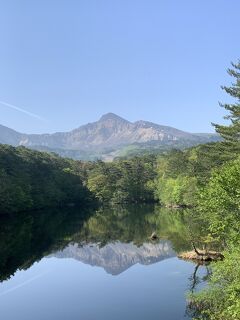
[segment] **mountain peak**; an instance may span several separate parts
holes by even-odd
[[[128,121],[121,117],[113,113],[110,112],[105,114],[100,118],[99,122],[100,121],[103,122],[101,121],[111,120],[128,122]]]
[[[218,136],[201,135],[192,134],[169,127],[160,125],[145,121],[130,122],[113,113],[108,113],[102,116],[100,120],[80,127],[69,132],[56,133],[52,134],[35,134],[31,135],[19,133],[8,128],[0,125],[0,144],[8,144],[16,146],[20,145],[33,148],[39,150],[51,150],[62,155],[79,159],[88,157],[88,154],[98,157],[98,155],[102,156],[108,150],[112,150],[108,153],[111,157],[114,152],[120,150],[125,146],[138,144],[140,149],[135,150],[150,150],[157,149],[162,150],[164,145],[168,149],[171,147],[190,146],[206,142],[215,141],[219,140]]]

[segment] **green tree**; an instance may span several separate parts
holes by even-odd
[[[53,207],[66,205],[70,203],[81,204],[85,204],[93,200],[92,195],[83,183],[83,179],[76,168],[76,164],[73,160],[60,158],[59,156],[53,154],[35,151],[22,147],[15,148],[7,145],[0,145],[0,214],[5,213],[18,212],[26,210],[37,209],[48,207]]]
[[[237,159],[228,163],[220,169],[216,170],[213,174],[208,184],[202,192],[199,202],[199,208],[203,215],[203,217],[209,221],[209,230],[212,234],[214,236],[226,242],[230,239],[235,241],[239,240],[240,228],[240,158]]]
[[[230,162],[223,166],[220,170],[216,170],[213,174],[208,184],[201,193],[201,197],[199,201],[199,208],[203,220],[208,222],[208,231],[211,237],[218,240],[225,247],[224,256],[224,260],[213,265],[213,274],[209,282],[208,288],[201,293],[192,297],[193,307],[196,319],[225,320],[240,320],[240,268],[239,264],[240,256],[240,236],[239,238],[240,230],[240,157],[239,159]]]
[[[237,64],[232,63],[233,68],[228,70],[229,75],[235,79],[235,83],[233,83],[231,87],[222,86],[222,87],[226,92],[228,94],[236,100],[236,102],[232,104],[219,104],[226,109],[230,113],[224,118],[230,120],[230,125],[224,125],[214,124],[216,131],[223,137],[225,141],[226,151],[229,152],[239,153],[240,149],[240,59]]]
[[[105,163],[101,161],[96,162],[91,171],[89,172],[87,185],[91,192],[93,192],[98,199],[102,202],[109,203],[141,203],[154,201],[153,186],[152,182],[154,179],[156,174],[155,167],[155,158],[146,156],[147,157],[137,157],[127,160],[120,160],[110,163]]]

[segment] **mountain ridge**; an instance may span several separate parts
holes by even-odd
[[[106,113],[97,121],[86,124],[67,132],[62,132],[39,134],[29,134],[21,133],[0,124],[0,143],[9,144],[15,146],[23,146],[42,150],[43,148],[51,150],[60,150],[65,151],[69,150],[78,152],[81,151],[93,153],[101,153],[106,149],[111,151],[131,145],[138,144],[142,144],[144,149],[144,144],[156,144],[160,146],[169,145],[194,145],[211,141],[216,141],[218,136],[216,134],[200,133],[199,134],[189,133],[169,126],[161,125],[152,122],[141,120],[135,122],[131,122],[113,113]]]

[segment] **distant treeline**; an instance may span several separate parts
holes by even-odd
[[[118,160],[108,163],[102,161],[90,162],[83,162],[62,158],[54,154],[35,151],[22,147],[15,148],[7,145],[0,145],[0,213],[6,213],[24,211],[28,210],[77,204],[82,205],[91,204],[96,200],[100,203],[116,204],[131,203],[150,203],[157,202],[163,205],[172,206],[176,205],[183,206],[195,206],[199,191],[208,183],[212,170],[221,166],[236,155],[222,152],[223,144],[219,142],[202,145],[183,151],[175,150],[159,155],[150,155],[124,160]]]
[[[100,201],[114,204],[119,203],[133,203],[158,202],[163,205],[170,206],[195,206],[199,190],[206,185],[211,175],[212,170],[221,166],[229,160],[234,159],[237,155],[222,153],[223,144],[219,142],[194,147],[183,151],[179,150],[174,150],[158,155],[148,155],[140,157],[136,157],[126,160],[119,160],[109,163],[98,161],[93,164],[87,175],[86,185],[89,189]]]
[[[53,153],[40,152],[28,149],[24,147],[14,147],[6,145],[0,145],[0,213],[10,213],[50,207],[54,207],[70,205],[88,205],[97,201],[100,203],[142,203],[155,201],[153,191],[152,185],[156,176],[156,156],[138,157],[128,160],[121,160],[110,163],[105,163],[101,161],[91,162],[74,161],[70,159],[62,158]]]

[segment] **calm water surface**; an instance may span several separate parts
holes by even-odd
[[[200,266],[196,273],[196,266],[192,263],[179,260],[176,256],[178,252],[189,249],[187,224],[183,212],[174,211],[148,206],[126,208],[102,209],[95,212],[90,212],[73,209],[60,211],[55,210],[1,219],[0,236],[0,312],[2,320],[75,320],[154,319],[173,320],[190,319],[186,312],[186,293],[190,290],[197,290],[202,287],[208,271],[206,267]],[[153,231],[159,235],[159,240],[153,242],[149,238]]]

